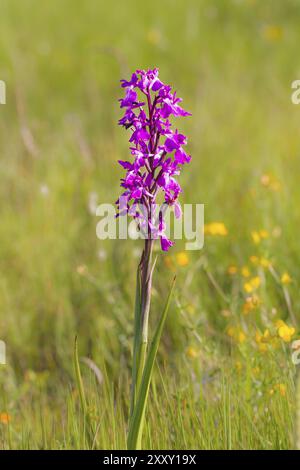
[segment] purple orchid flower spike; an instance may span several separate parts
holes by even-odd
[[[180,214],[178,198],[182,190],[175,177],[179,175],[183,165],[190,162],[191,157],[183,149],[187,142],[186,136],[173,129],[169,120],[170,116],[190,116],[179,104],[182,100],[176,96],[176,92],[172,94],[170,85],[165,85],[158,77],[158,69],[151,70],[138,70],[132,74],[130,80],[121,80],[121,85],[125,90],[125,97],[120,100],[120,107],[125,109],[125,115],[119,120],[119,124],[132,131],[129,141],[131,145],[130,149],[134,161],[119,161],[120,165],[127,171],[125,178],[121,180],[121,185],[125,190],[121,196],[127,200],[127,213],[137,219],[140,227],[146,227],[147,239],[152,240],[160,237],[162,251],[167,251],[174,243],[165,236],[164,230],[154,230],[151,211],[160,190],[164,193],[164,203],[170,206],[175,206],[175,215]],[[130,212],[130,207],[137,204],[147,207],[147,213],[142,215],[139,211]]]
[[[180,133],[177,129],[173,130],[170,118],[191,115],[178,104],[183,101],[172,92],[170,86],[163,83],[158,76],[158,69],[151,70],[138,70],[134,72],[129,80],[121,80],[121,85],[125,90],[125,97],[119,100],[121,109],[125,109],[124,115],[119,121],[120,125],[132,131],[129,139],[132,158],[128,161],[119,160],[119,163],[126,172],[125,177],[121,179],[121,186],[124,190],[117,202],[118,208],[118,217],[127,214],[135,219],[145,239],[145,244],[138,270],[137,284],[135,333],[134,338],[131,414],[128,439],[129,448],[136,448],[139,433],[136,429],[142,429],[143,414],[139,415],[134,412],[137,392],[139,388],[147,354],[148,332],[148,321],[151,297],[152,277],[155,261],[152,265],[152,257],[153,245],[156,239],[160,239],[161,249],[166,252],[175,243],[167,237],[164,216],[166,208],[174,207],[175,217],[181,217],[181,210],[178,198],[182,190],[176,178],[180,173],[184,164],[189,163],[191,158],[184,149],[187,142],[186,136]],[[156,215],[157,198],[160,192],[163,196],[164,202]]]

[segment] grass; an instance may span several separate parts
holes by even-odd
[[[299,331],[299,293],[300,261],[299,240],[299,130],[300,108],[291,103],[291,82],[300,77],[297,55],[300,14],[297,1],[212,0],[121,2],[113,9],[107,2],[62,0],[41,4],[35,0],[2,0],[0,22],[0,78],[7,84],[7,104],[0,109],[0,338],[7,344],[7,365],[0,367],[0,448],[125,448],[128,419],[135,277],[141,244],[133,241],[99,241],[95,234],[97,219],[91,210],[94,202],[114,202],[118,195],[121,172],[115,162],[127,155],[126,135],[116,124],[118,117],[119,79],[138,67],[159,66],[162,79],[176,86],[192,116],[183,123],[193,161],[182,174],[183,202],[204,202],[206,223],[221,221],[227,229],[227,236],[207,235],[204,250],[188,253],[187,266],[181,266],[176,255],[185,247],[179,241],[169,255],[159,255],[154,283],[151,321],[155,326],[165,298],[165,287],[177,273],[176,291],[160,347],[146,415],[144,446],[151,449],[292,449],[295,411],[295,371],[291,361],[290,343],[279,339],[274,322],[280,318],[290,326],[296,318],[296,338]],[[85,363],[81,363],[86,399],[97,433],[93,444],[88,441],[82,417],[72,360],[76,334],[80,357],[91,357],[101,381]],[[245,265],[251,272],[250,280],[258,276],[261,282],[255,293],[261,303],[246,316],[243,312],[247,294],[241,269]],[[255,244],[250,232],[267,230],[267,237]],[[249,261],[250,256],[271,260],[271,267]],[[268,329],[271,333],[265,347],[256,339]],[[282,285],[280,279],[286,271],[292,282]],[[229,265],[239,268],[236,274],[228,274]]]

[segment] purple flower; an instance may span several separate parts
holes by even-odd
[[[161,243],[161,247],[163,251],[168,251],[169,248],[174,245],[174,242],[173,242],[166,237],[167,236],[162,235],[160,238]]]
[[[121,85],[125,90],[125,97],[120,100],[120,107],[125,109],[124,116],[119,120],[119,124],[132,131],[129,141],[131,145],[130,150],[134,161],[127,161],[119,160],[119,164],[126,170],[126,176],[121,181],[121,186],[125,189],[120,199],[127,202],[120,207],[120,200],[116,201],[119,207],[119,215],[127,214],[139,220],[140,227],[147,231],[149,238],[160,238],[162,250],[166,251],[174,244],[164,234],[165,226],[161,211],[157,228],[153,216],[153,209],[159,189],[164,192],[164,205],[174,206],[176,217],[180,217],[181,211],[178,199],[181,188],[175,177],[179,176],[182,166],[190,161],[191,157],[183,149],[187,142],[186,136],[173,129],[169,117],[187,116],[191,115],[179,105],[182,100],[175,95],[169,85],[165,85],[158,77],[158,69],[151,70],[138,70],[132,74],[130,80],[121,80]],[[138,207],[142,205],[146,208],[146,213]]]

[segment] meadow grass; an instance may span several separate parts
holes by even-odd
[[[183,123],[193,160],[181,176],[184,203],[205,203],[206,234],[204,250],[182,254],[185,246],[179,240],[169,254],[158,255],[150,320],[154,326],[163,307],[165,287],[177,273],[176,291],[162,339],[147,406],[144,446],[151,449],[288,449],[294,447],[295,389],[295,369],[291,361],[290,341],[298,336],[300,303],[299,190],[300,153],[299,132],[300,108],[291,103],[291,82],[300,77],[297,53],[300,14],[299,1],[207,0],[137,2],[71,1],[2,0],[0,22],[0,79],[7,83],[7,104],[0,109],[0,338],[7,344],[7,364],[0,367],[0,448],[5,449],[125,448],[128,419],[133,326],[135,272],[143,242],[125,241],[101,241],[96,238],[95,204],[117,200],[121,173],[116,161],[127,157],[127,139],[116,124],[120,115],[117,100],[120,96],[119,80],[138,68],[159,67],[162,79],[176,86],[192,116]],[[87,439],[73,367],[74,336],[78,336],[79,356],[92,359],[99,378],[84,361],[81,365],[87,401],[96,432],[93,443]],[[275,323],[280,320],[297,330],[291,337]]]

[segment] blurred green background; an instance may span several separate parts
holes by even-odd
[[[10,413],[12,434],[8,437],[6,426],[1,427],[3,447],[80,446],[75,438],[63,439],[52,427],[66,417],[66,397],[74,385],[72,358],[74,338],[78,333],[81,355],[91,357],[107,377],[107,381],[118,396],[119,390],[128,390],[135,271],[142,246],[140,241],[101,241],[96,238],[95,204],[117,200],[122,172],[116,161],[128,156],[127,134],[116,125],[120,115],[118,100],[122,94],[118,80],[128,77],[136,68],[159,67],[162,80],[173,85],[193,116],[177,123],[188,136],[192,163],[183,170],[180,182],[184,190],[181,202],[204,203],[206,223],[218,221],[226,225],[227,236],[207,236],[204,250],[189,253],[185,263],[175,262],[184,245],[179,242],[170,254],[159,256],[153,300],[152,319],[155,323],[174,270],[178,274],[177,294],[165,333],[160,360],[171,378],[167,385],[170,409],[175,407],[188,382],[193,390],[193,415],[183,414],[187,422],[172,435],[167,415],[164,438],[158,433],[148,445],[211,447],[290,447],[291,438],[293,401],[280,396],[271,420],[260,415],[267,402],[252,403],[249,373],[239,379],[234,370],[235,361],[248,364],[257,353],[251,339],[240,345],[227,345],[228,324],[241,324],[248,339],[252,327],[264,329],[274,317],[292,323],[291,313],[299,322],[299,292],[300,254],[299,250],[300,194],[299,186],[300,156],[299,128],[300,108],[291,103],[291,82],[300,77],[297,46],[300,38],[300,4],[298,0],[241,0],[131,1],[1,0],[0,31],[0,79],[7,83],[7,105],[0,105],[0,338],[7,344],[7,365],[0,368],[2,391],[0,409]],[[216,387],[223,383],[219,375],[222,360],[234,373],[235,395],[246,399],[247,413],[234,415],[236,420],[232,441],[228,441],[227,415],[221,419],[221,432],[214,423],[214,413],[219,413],[218,392],[209,393],[206,425],[196,422],[198,400],[204,378],[217,375]],[[281,287],[270,273],[261,273],[263,307],[246,325],[242,310],[245,295],[242,278],[234,279],[228,274],[228,265],[247,265],[250,255],[271,259],[279,276],[288,271],[292,281],[289,285],[290,307]],[[290,385],[291,376],[285,361],[289,362],[289,353],[281,350],[263,359],[268,376],[260,381],[268,390],[281,374],[282,363]],[[106,443],[104,428],[102,445],[122,446],[126,416],[126,392],[121,401],[115,397],[121,410],[123,431]],[[215,427],[211,439],[195,434],[193,428]],[[253,231],[265,230],[269,235],[260,243],[253,243]],[[255,412],[262,428],[253,430],[253,424]],[[222,386],[221,401],[227,398],[227,388]],[[108,406],[106,424],[111,423]]]

